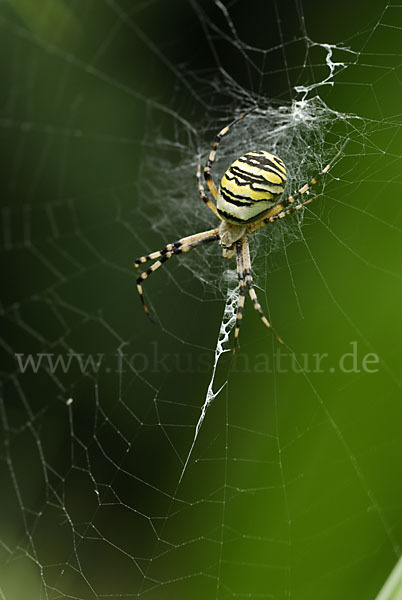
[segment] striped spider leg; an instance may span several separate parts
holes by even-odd
[[[143,281],[159,268],[169,259],[182,253],[185,253],[200,245],[219,240],[218,228],[210,230],[182,238],[175,242],[169,244],[159,251],[154,252],[136,259],[134,264],[137,269],[142,265],[152,260],[157,260],[147,270],[142,272],[137,278],[137,288],[144,310],[148,317],[152,320],[150,312],[145,302],[142,286]]]
[[[319,197],[319,195],[309,198],[303,202],[296,202],[297,199],[310,191],[312,187],[317,183],[320,178],[329,172],[337,158],[339,157],[345,145],[345,143],[332,160],[317,174],[311,179],[309,183],[305,184],[292,195],[288,196],[285,200],[280,200],[272,210],[268,212],[268,214],[260,220],[250,225],[247,229],[247,233],[253,233],[268,224],[280,219],[284,218],[293,212],[299,210]]]
[[[259,315],[263,323],[267,328],[272,330],[278,341],[283,345],[283,341],[273,329],[271,324],[265,315],[259,302],[254,286],[251,267],[251,261],[247,236],[244,236],[236,242],[237,273],[239,282],[239,296],[237,309],[236,324],[235,328],[233,353],[235,355],[240,328],[242,322],[246,291],[247,286],[249,295],[255,309]]]
[[[229,130],[257,107],[253,107],[235,119],[230,123],[220,130],[216,136],[211,149],[203,172],[204,174],[204,178],[215,201],[217,202],[218,192],[210,172],[216,157],[218,147],[224,135],[228,134]],[[209,208],[220,218],[215,206],[212,202],[206,202]],[[200,178],[200,173],[197,171],[197,179],[199,183],[200,193],[201,195]],[[206,199],[205,193],[203,194]],[[203,200],[205,198],[201,196]]]
[[[213,212],[216,217],[221,218],[218,213],[215,205],[208,197],[205,192],[205,189],[202,182],[201,177],[201,164],[202,163],[198,162],[196,174],[196,178],[200,197],[208,208]],[[215,190],[216,189],[213,183],[212,178],[211,180]]]
[[[242,250],[242,242],[244,238],[236,242],[236,261],[237,273],[239,285],[239,292],[237,308],[236,321],[234,336],[234,340],[233,353],[235,353],[237,345],[238,338],[243,318],[243,311],[244,309],[246,292],[245,279]]]

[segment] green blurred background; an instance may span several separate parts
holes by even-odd
[[[402,269],[401,148],[402,10],[383,2],[338,2],[324,6],[318,1],[255,2],[86,0],[9,0],[1,2],[2,263],[4,267],[1,422],[0,595],[7,600],[69,598],[223,599],[227,598],[374,599],[400,556],[402,541],[401,425],[402,351],[401,333]],[[223,356],[214,387],[228,383],[209,408],[183,478],[182,472],[209,383],[224,300],[193,276],[184,257],[155,274],[146,289],[161,324],[149,324],[138,302],[132,259],[199,228],[196,218],[179,232],[160,188],[160,213],[166,220],[152,224],[143,197],[158,184],[142,171],[144,157],[159,153],[162,139],[175,142],[162,150],[176,166],[191,152],[191,170],[198,146],[205,149],[217,130],[238,108],[232,88],[222,84],[224,71],[246,92],[286,104],[299,97],[293,88],[326,79],[329,48],[315,43],[346,45],[351,51],[333,50],[332,59],[349,67],[338,66],[332,83],[314,90],[332,110],[356,115],[349,145],[330,178],[324,200],[317,202],[296,242],[258,262],[264,306],[301,365],[308,356],[306,373],[291,369],[291,355],[278,362],[276,343],[247,306],[238,357]],[[75,363],[65,372],[20,372],[15,354],[72,352],[105,355],[99,372],[82,374]],[[356,347],[359,371],[342,372],[337,366],[340,357]],[[361,368],[365,355],[375,353],[379,361],[370,373]],[[133,369],[123,360],[124,373],[117,372],[118,352],[132,358]],[[328,354],[319,373],[313,370],[314,354]],[[200,207],[195,184],[193,194],[185,200]],[[217,248],[211,270],[222,268]]]

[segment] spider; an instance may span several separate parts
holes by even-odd
[[[220,221],[219,227],[185,237],[167,245],[161,250],[143,256],[135,260],[135,268],[149,261],[156,261],[137,277],[137,288],[145,313],[152,318],[144,299],[142,283],[169,259],[203,244],[218,241],[222,249],[222,256],[229,259],[236,255],[239,290],[233,350],[235,354],[242,319],[247,288],[254,307],[266,327],[272,330],[279,342],[283,344],[283,340],[277,335],[263,311],[257,297],[253,282],[249,249],[248,236],[263,227],[285,217],[294,211],[299,210],[317,197],[310,198],[303,202],[295,201],[309,190],[321,177],[328,172],[339,153],[335,157],[322,171],[285,200],[281,199],[285,188],[287,177],[285,164],[280,158],[264,150],[248,152],[233,162],[225,172],[217,190],[211,174],[211,169],[221,140],[235,124],[247,115],[249,111],[235,119],[218,133],[213,143],[204,171],[205,181],[216,204],[207,196],[201,178],[201,166],[198,162],[196,176],[199,193],[202,200]]]

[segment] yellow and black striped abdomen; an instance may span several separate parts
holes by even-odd
[[[225,173],[220,184],[217,201],[217,210],[222,219],[232,224],[243,225],[251,223],[263,217],[279,200],[284,190],[287,178],[285,165],[281,159],[266,151],[256,151],[247,153],[232,163]]]

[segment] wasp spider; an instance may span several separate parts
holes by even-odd
[[[265,326],[272,329],[271,325],[264,313],[257,297],[253,282],[248,240],[248,236],[261,228],[302,208],[316,198],[310,198],[303,202],[299,200],[321,176],[328,172],[333,163],[329,163],[321,172],[286,199],[281,199],[287,179],[286,168],[282,160],[276,156],[264,150],[248,152],[233,162],[225,172],[217,190],[210,172],[222,137],[239,121],[245,117],[244,113],[225,127],[217,134],[204,169],[204,178],[215,203],[207,197],[201,178],[201,167],[199,163],[196,175],[200,197],[220,221],[219,226],[213,229],[185,237],[167,245],[161,250],[143,256],[135,260],[136,269],[149,261],[156,261],[137,277],[137,288],[145,313],[152,318],[145,302],[142,287],[143,282],[170,258],[189,251],[193,248],[211,242],[218,241],[224,258],[231,258],[236,254],[239,289],[236,324],[234,335],[234,353],[237,344],[247,289],[255,309]],[[279,342],[283,342],[274,332]]]

